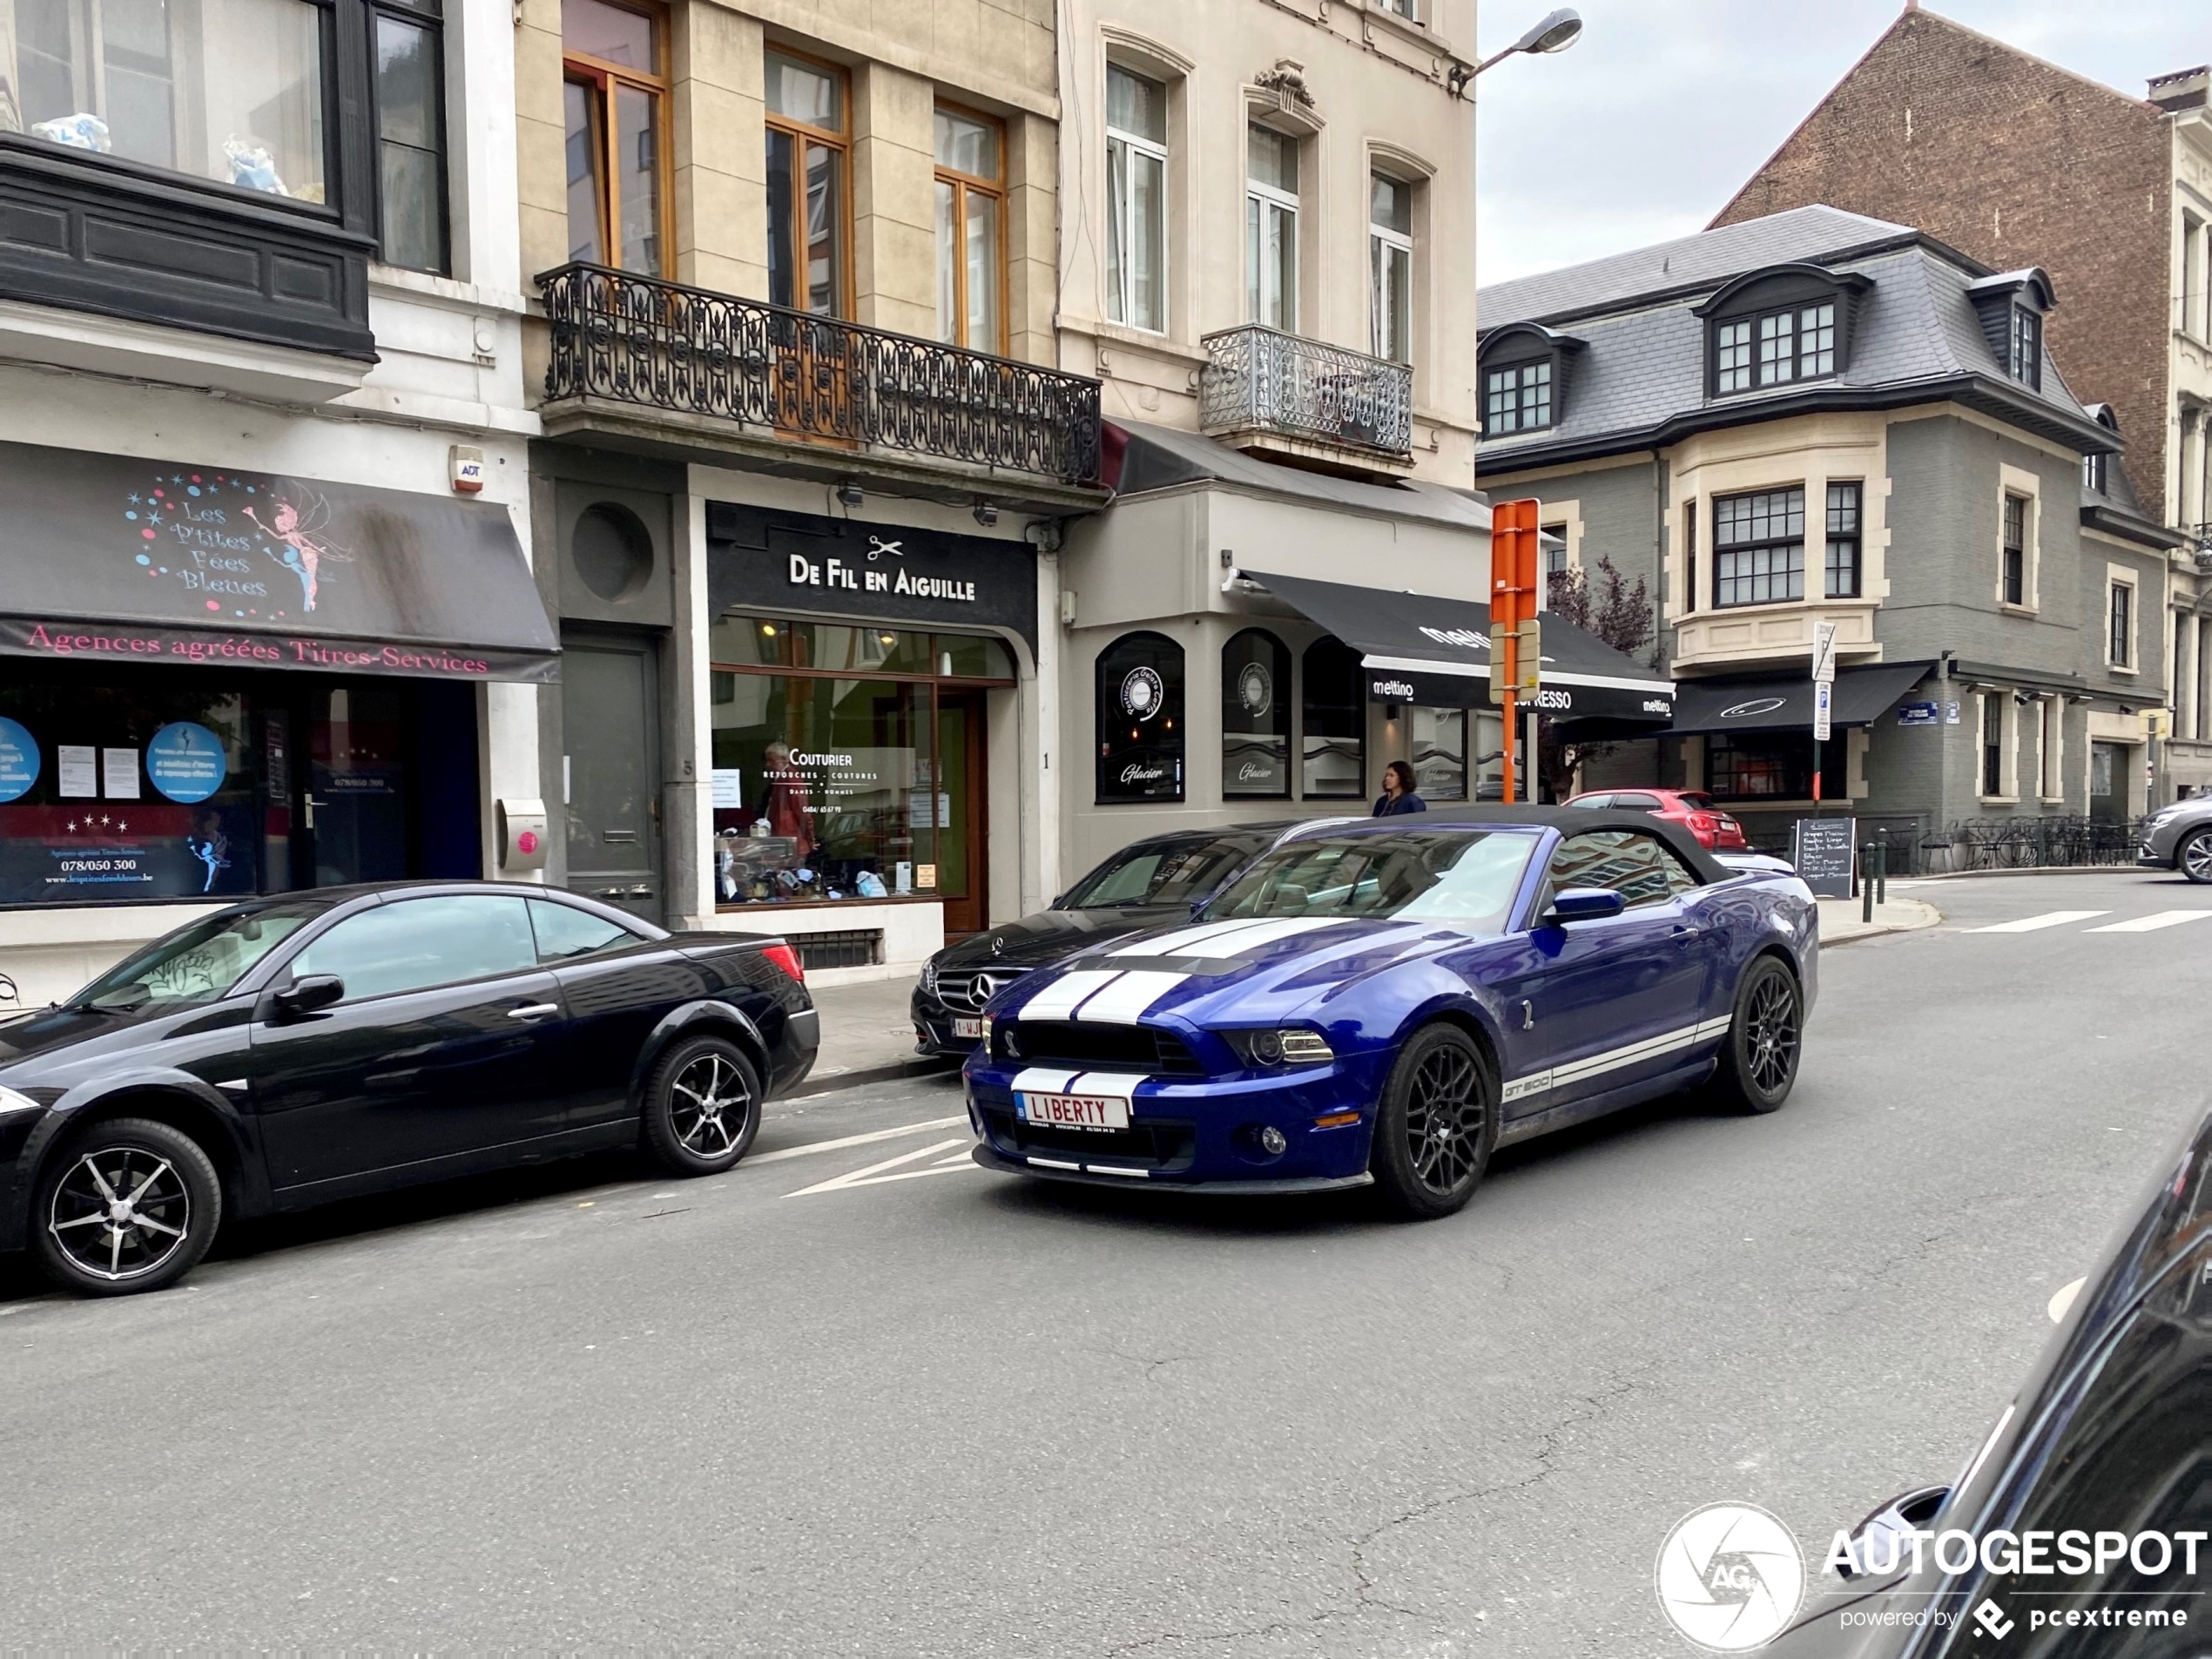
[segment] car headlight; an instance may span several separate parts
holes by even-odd
[[[1334,1058],[1332,1049],[1319,1033],[1305,1028],[1288,1028],[1229,1030],[1222,1034],[1248,1067],[1271,1068],[1327,1063]]]
[[[921,974],[921,988],[925,995],[934,995],[937,990],[938,976],[938,961],[934,956],[926,961]]]

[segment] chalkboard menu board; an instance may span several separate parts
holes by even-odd
[[[1856,819],[1846,818],[1800,819],[1796,822],[1792,861],[1797,873],[1817,897],[1849,898],[1851,894]]]

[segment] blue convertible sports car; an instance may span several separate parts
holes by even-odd
[[[1376,1184],[1393,1208],[1413,1217],[1439,1217],[1467,1204],[1496,1146],[1701,1083],[1740,1110],[1773,1111],[1790,1094],[1815,988],[1817,907],[1795,874],[1728,868],[1671,826],[1641,813],[1497,807],[1374,820],[1289,841],[1259,858],[1185,925],[1120,939],[1019,981],[989,1004],[986,1039],[964,1073],[980,1164],[1066,1181],[1285,1193]]]

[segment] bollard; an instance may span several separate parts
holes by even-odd
[[[1863,845],[1860,850],[1862,873],[1860,885],[1862,901],[1862,921],[1871,924],[1875,900],[1874,865],[1875,844],[1871,841]]]
[[[1886,870],[1888,846],[1885,840],[1878,845],[1876,855],[1876,893],[1875,902],[1878,907],[1886,903]]]

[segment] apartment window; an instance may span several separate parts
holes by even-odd
[[[387,263],[442,274],[448,268],[441,26],[437,0],[380,0],[373,10],[375,106],[379,145],[381,255]]]
[[[1698,512],[1696,501],[1693,498],[1685,501],[1683,510],[1684,590],[1682,611],[1687,614],[1696,611],[1699,600],[1697,525]]]
[[[2132,583],[2114,580],[2110,583],[2107,612],[2107,662],[2110,666],[2126,668],[2134,666],[2134,625],[2133,604],[2134,590]]]
[[[1721,322],[1716,328],[1716,390],[1726,394],[1832,375],[1836,368],[1836,304],[1824,301]]]
[[[1109,320],[1157,333],[1167,331],[1167,87],[1111,64],[1108,68],[1107,132],[1107,306]]]
[[[2027,604],[2027,497],[2008,492],[2003,501],[2002,556],[2002,591],[2004,604],[2023,607]]]
[[[1004,353],[1006,347],[1002,247],[1004,207],[1002,130],[996,122],[966,111],[939,106],[934,118],[938,338],[942,341],[986,352]]]
[[[1255,124],[1248,128],[1248,179],[1246,209],[1248,320],[1289,332],[1296,332],[1299,165],[1298,140]]]
[[[1396,362],[1411,362],[1413,185],[1377,172],[1370,176],[1371,350],[1375,356]],[[1548,424],[1548,365],[1544,365],[1546,389],[1543,401]]]
[[[1413,21],[1420,21],[1418,0],[1379,0],[1383,9]]]
[[[2042,320],[2039,314],[2024,306],[2014,306],[2010,317],[2008,374],[2014,379],[2040,390],[2041,353]]]
[[[1712,505],[1716,608],[1797,600],[1804,597],[1804,490],[1799,488],[1716,498]]]
[[[2090,454],[2083,457],[2083,482],[2085,489],[2096,493],[2108,493],[2109,455],[2102,454]]]
[[[562,0],[570,258],[657,276],[667,274],[664,266],[668,88],[662,14],[596,0]]]
[[[2000,691],[1982,693],[1980,733],[1982,756],[1980,794],[1990,799],[2004,795],[2003,758],[2005,717],[2011,694]]]
[[[1494,435],[1549,427],[1553,421],[1554,364],[1547,361],[1488,369],[1485,374],[1485,435]]]
[[[1542,570],[1548,580],[1566,577],[1570,570],[1568,544],[1568,524],[1561,523],[1543,524],[1540,529]]]
[[[2178,327],[2202,339],[2212,338],[2212,275],[2208,274],[2212,264],[2212,228],[2186,212],[2183,217],[2183,281]]]
[[[1823,595],[1830,598],[1856,598],[1861,595],[1860,569],[1862,486],[1855,482],[1831,482],[1826,489],[1827,536]]]
[[[158,0],[20,0],[0,10],[0,128],[61,146],[102,154],[308,204],[326,203],[326,8],[303,0],[228,0],[222,5],[166,4]]]
[[[768,299],[773,304],[825,316],[843,316],[847,309],[847,101],[844,75],[832,65],[772,51],[765,57]]]

